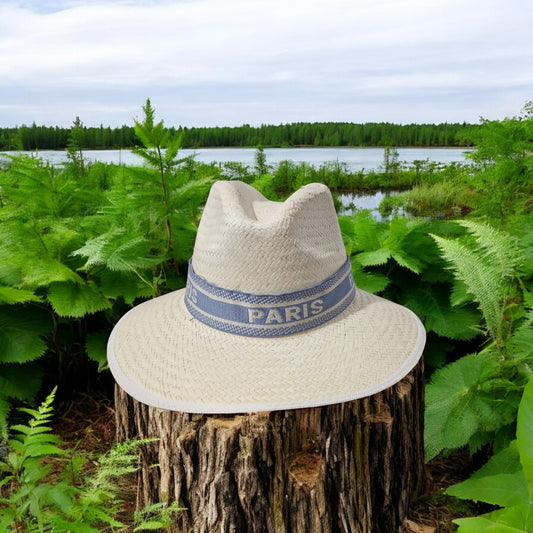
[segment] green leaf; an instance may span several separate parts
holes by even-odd
[[[360,289],[364,290],[373,294],[378,293],[384,290],[391,281],[383,274],[379,272],[369,271],[364,270],[362,266],[356,262],[353,256],[352,258],[350,258],[352,266],[352,270],[356,287]]]
[[[393,251],[392,254],[393,259],[401,266],[410,270],[415,273],[420,274],[422,266],[418,260],[414,257],[407,254],[401,251]]]
[[[457,533],[531,533],[533,530],[533,505],[529,504],[525,504],[494,511],[479,517],[454,520],[454,523],[460,526]]]
[[[54,528],[53,532],[57,531],[59,533],[97,533],[101,532],[101,529],[92,526],[86,523],[82,523],[77,520],[74,522],[68,521],[60,517],[54,517],[53,522]]]
[[[24,271],[23,280],[24,286],[35,288],[48,285],[54,282],[63,282],[68,281],[74,283],[82,283],[83,281],[79,275],[60,261],[47,257],[42,257],[31,262],[31,266]]]
[[[17,363],[22,363],[34,360],[43,355],[47,346],[42,337],[53,329],[51,320],[48,314],[38,308],[17,306],[0,306],[0,362]]]
[[[530,318],[528,318],[516,328],[511,337],[506,343],[505,350],[509,357],[516,361],[523,361],[525,362],[529,359],[533,359],[533,329]]]
[[[513,474],[507,474],[503,473],[483,478],[472,478],[464,482],[466,484],[456,485],[449,488],[446,493],[450,495],[464,499],[469,499],[475,501],[480,501],[504,507],[529,503],[527,488],[527,483],[521,471]]]
[[[449,301],[449,293],[445,284],[421,284],[409,290],[407,298],[402,304],[414,311],[422,320],[427,330],[433,331],[441,336],[459,340],[468,340],[478,335],[479,316],[474,310],[467,308],[452,308]]]
[[[511,446],[494,455],[484,466],[468,479],[461,483],[453,485],[446,490],[447,494],[464,499],[468,499],[476,501],[481,501],[505,507],[529,503],[528,488],[520,462],[515,440]]]
[[[71,511],[73,504],[72,496],[76,489],[63,482],[48,488],[45,495],[47,501],[50,502],[62,512],[68,516]]]
[[[0,392],[0,438],[6,439],[8,431],[7,424],[7,418],[9,414],[10,410],[10,403],[6,399],[6,397]]]
[[[105,265],[109,270],[130,272],[136,269],[143,269],[152,267],[162,262],[163,258],[159,257],[150,257],[151,242],[143,236],[131,237],[124,228],[116,228],[108,232],[92,239],[88,240],[84,246],[74,251],[73,255],[88,257],[85,268],[98,265]]]
[[[20,269],[15,266],[11,264],[0,264],[0,282],[5,285],[12,286],[19,285],[21,281],[21,273]]]
[[[522,398],[519,407],[517,421],[517,445],[526,480],[528,484],[530,497],[533,499],[533,377],[531,377],[524,390]]]
[[[165,522],[158,520],[150,520],[143,522],[139,525],[134,528],[134,532],[159,530],[169,525],[165,520]]]
[[[123,298],[126,303],[131,305],[138,298],[148,298],[153,296],[153,289],[141,281],[139,277],[133,273],[127,272],[118,272],[105,269],[100,273],[100,287],[104,295],[109,298]]]
[[[94,313],[111,307],[111,303],[100,291],[93,281],[89,281],[85,284],[61,283],[51,283],[47,297],[56,312],[59,316],[71,317],[75,318]]]
[[[28,290],[18,289],[11,287],[0,286],[0,304],[11,304],[22,303],[30,301],[40,301],[40,298],[33,293],[33,291]]]
[[[86,351],[89,358],[98,363],[98,371],[100,372],[108,368],[107,363],[107,343],[109,336],[109,332],[105,331],[106,332],[96,332],[88,334],[86,340]]]
[[[499,419],[495,410],[490,394],[479,391],[479,386],[489,377],[497,374],[498,369],[497,365],[491,358],[480,355],[467,355],[435,372],[431,382],[426,386],[425,438],[426,454],[428,460],[434,457],[444,449],[455,449],[466,445],[482,424],[494,423]]]
[[[353,226],[351,234],[353,237],[353,251],[370,251],[377,250],[383,247],[383,243],[388,229],[388,225],[377,221],[366,212],[362,212],[351,218]]]
[[[29,401],[33,401],[40,387],[43,374],[43,370],[34,364],[17,365],[13,364],[0,365],[0,390],[3,396]]]
[[[451,343],[446,341],[440,337],[431,335],[427,339],[426,345],[424,349],[424,362],[430,366],[436,368],[442,367],[448,360],[448,354],[454,350],[455,346]]]
[[[453,288],[450,297],[450,302],[453,307],[460,307],[466,304],[470,303],[474,301],[473,295],[469,292],[466,284],[462,281],[458,279],[453,279]]]
[[[391,256],[391,251],[385,248],[381,248],[373,251],[363,252],[353,256],[353,259],[363,266],[373,266],[382,265],[386,263]]]

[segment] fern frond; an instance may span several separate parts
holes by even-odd
[[[143,269],[150,268],[162,262],[164,258],[160,257],[149,257],[147,252],[150,245],[149,241],[142,237],[137,237],[126,242],[120,245],[111,252],[107,258],[106,263],[106,267],[113,271],[123,271],[130,272],[139,269]]]
[[[499,329],[502,318],[501,304],[507,294],[507,289],[501,282],[501,277],[495,266],[483,262],[478,254],[457,241],[445,239],[438,236],[432,235],[445,257],[451,264],[451,268],[459,279],[467,286],[468,290],[475,298],[476,303],[482,313],[487,330],[493,339],[497,339]]]
[[[51,455],[61,455],[67,452],[57,446],[61,441],[57,436],[53,434],[50,425],[53,414],[53,403],[57,389],[57,386],[46,398],[37,409],[19,408],[19,411],[29,414],[32,417],[26,425],[19,424],[10,428],[18,433],[15,437],[19,443],[19,452],[21,456],[19,462],[20,467],[23,467],[25,461],[28,459],[44,457]],[[9,443],[13,446],[16,440]]]
[[[488,224],[477,222],[470,220],[463,220],[459,223],[475,236],[478,245],[478,249],[483,257],[492,264],[496,272],[498,272],[502,280],[506,278],[513,278],[517,276],[517,272],[523,261],[523,256],[516,237],[507,233],[497,230]]]
[[[139,448],[146,444],[157,441],[157,438],[148,438],[144,439],[134,439],[115,444],[113,448],[99,458],[98,463],[98,467],[94,475],[90,481],[91,490],[95,491],[107,489],[113,485],[113,480],[120,476],[128,473],[135,472],[138,468]]]

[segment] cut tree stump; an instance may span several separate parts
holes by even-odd
[[[400,531],[411,501],[423,488],[424,476],[423,427],[423,364],[421,360],[407,376],[391,388],[363,399],[321,407],[234,415],[202,415],[168,411],[150,407],[133,399],[117,385],[115,395],[118,441],[134,437],[159,437],[157,441],[143,448],[137,488],[137,506],[141,507],[163,500],[176,501],[187,510],[179,513],[174,532],[297,533],[347,532],[354,533],[391,533]]]

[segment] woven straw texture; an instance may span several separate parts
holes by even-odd
[[[342,313],[322,326],[298,334],[275,338],[245,337],[216,330],[192,318],[185,305],[185,290],[179,290],[144,303],[132,309],[117,324],[108,342],[108,358],[111,371],[120,386],[139,401],[156,407],[179,411],[205,413],[236,413],[307,407],[343,402],[373,394],[391,386],[407,374],[421,357],[425,341],[425,331],[419,319],[408,309],[358,289],[353,303]],[[334,274],[342,265],[346,257],[330,192],[325,186],[316,184],[304,187],[284,203],[270,202],[252,188],[242,183],[217,182],[211,191],[199,229],[192,260],[196,273],[215,285],[228,289],[264,294],[289,292],[313,286]]]

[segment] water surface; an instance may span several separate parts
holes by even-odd
[[[384,154],[384,148],[347,148],[343,147],[335,148],[326,147],[322,148],[265,148],[267,164],[274,167],[282,161],[287,160],[297,163],[307,163],[317,167],[325,163],[338,163],[346,165],[347,170],[354,172],[361,171],[379,170],[383,166]],[[193,154],[196,160],[203,163],[212,163],[221,164],[225,162],[237,162],[253,168],[256,152],[256,148],[202,148],[198,149],[182,149],[178,155],[183,158]],[[468,149],[458,148],[398,148],[399,161],[410,164],[416,161],[426,161],[447,164],[454,162],[465,162]],[[142,159],[130,150],[88,150],[83,153],[89,160],[109,163],[131,165],[139,165],[143,163]],[[63,164],[67,159],[67,151],[53,151],[41,150],[34,154],[53,164]]]

